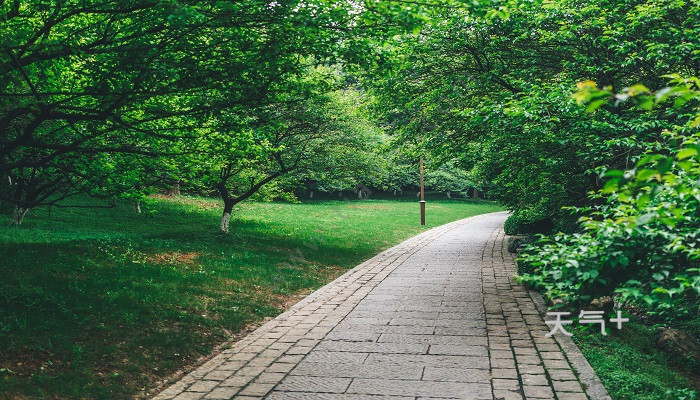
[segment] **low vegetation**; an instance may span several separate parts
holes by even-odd
[[[686,355],[665,351],[658,345],[659,329],[637,322],[632,321],[623,325],[623,330],[612,329],[607,336],[602,336],[596,326],[574,334],[573,338],[588,361],[592,366],[613,399],[619,400],[696,400],[700,382],[697,372],[700,367],[697,359],[693,360]],[[693,331],[696,335],[700,333],[696,327]]]
[[[375,253],[432,226],[486,212],[498,211],[500,207],[488,202],[449,200],[428,202],[428,225],[423,229],[418,223],[418,206],[415,200],[312,201],[300,204],[278,203],[240,203],[231,221],[232,233],[226,236],[210,228],[220,217],[220,202],[203,198],[182,197],[176,200],[151,199],[137,215],[130,204],[122,204],[114,209],[40,209],[20,227],[0,227],[0,334],[0,397],[21,395],[36,398],[82,398],[115,399],[145,394],[176,370],[190,365],[215,347],[269,317],[275,316],[291,303]]]

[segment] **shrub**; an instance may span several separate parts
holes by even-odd
[[[506,219],[504,226],[505,233],[509,235],[525,234],[548,233],[554,228],[551,218],[541,213],[534,209],[529,208],[525,209],[516,210]]]
[[[527,247],[520,257],[522,281],[544,290],[548,297],[561,299],[566,303],[585,303],[602,296],[617,295],[622,301],[645,306],[652,314],[659,314],[671,318],[698,312],[698,295],[700,291],[700,163],[698,159],[700,134],[674,138],[683,141],[682,149],[673,156],[658,154],[646,154],[637,163],[635,169],[625,172],[617,170],[607,172],[606,176],[610,179],[596,196],[605,203],[588,216],[580,218],[581,234],[557,234],[549,238],[544,237],[534,244]]]

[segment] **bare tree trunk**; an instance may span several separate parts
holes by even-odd
[[[314,195],[314,192],[312,191],[310,191],[309,198],[312,199],[313,199]]]
[[[448,191],[446,193],[447,198],[450,199],[451,199],[451,193],[452,192]]]
[[[220,231],[223,233],[229,233],[229,225],[234,204],[232,201],[226,201],[225,199],[225,205],[220,225]]]
[[[228,213],[224,212],[222,216],[220,227],[220,229],[222,233],[229,233],[229,226],[231,215],[231,213]]]
[[[478,189],[474,188],[473,194],[473,198],[475,199],[479,199],[479,193]]]
[[[9,224],[14,225],[21,226],[26,215],[26,214],[29,210],[29,208],[21,207],[16,206],[12,215],[12,217]]]
[[[136,201],[134,205],[135,210],[139,215],[142,211],[141,209],[141,205],[140,201]]]

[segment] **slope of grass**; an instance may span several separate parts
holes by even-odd
[[[139,215],[128,204],[112,209],[60,209],[32,211],[22,228],[0,226],[0,398],[78,398],[121,399],[145,394],[170,373],[191,363],[249,325],[280,313],[292,300],[320,286],[379,251],[431,227],[473,215],[500,210],[498,206],[487,202],[439,201],[428,203],[428,227],[419,226],[417,201],[319,201],[300,204],[272,203],[246,203],[235,211],[229,236],[217,232],[220,204],[210,199],[182,198],[177,201],[152,200]]]

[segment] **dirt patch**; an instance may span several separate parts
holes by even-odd
[[[160,265],[173,264],[194,265],[197,259],[201,256],[202,252],[163,252],[165,253],[148,254],[144,256],[144,261],[150,263]]]
[[[168,201],[181,204],[196,205],[201,209],[208,210],[219,210],[222,206],[219,201],[214,201],[210,200],[193,198],[185,196],[170,196],[159,194],[154,194],[149,197],[161,200]]]
[[[3,354],[2,360],[0,360],[0,376],[4,374],[8,374],[24,376],[29,376],[37,372],[43,368],[50,368],[54,365],[51,360],[53,358],[51,354],[43,352],[29,351],[24,352],[14,352],[6,354]]]

